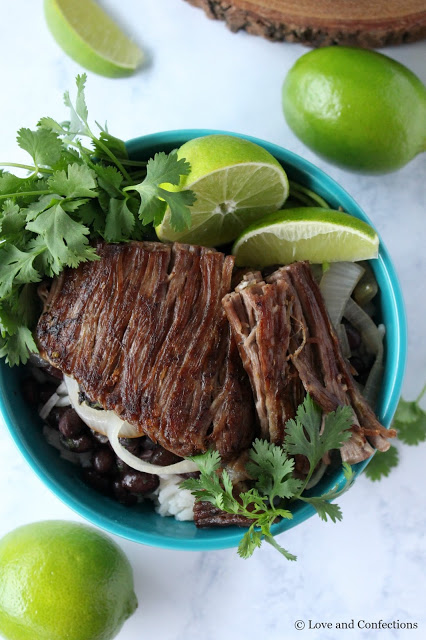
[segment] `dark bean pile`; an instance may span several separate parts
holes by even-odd
[[[54,407],[46,419],[47,425],[59,431],[60,442],[64,449],[76,453],[90,453],[90,465],[81,470],[86,483],[98,491],[114,498],[123,504],[130,506],[136,504],[141,497],[150,495],[159,485],[158,476],[134,470],[117,457],[110,444],[107,437],[97,433],[89,428],[72,408],[68,407]],[[121,444],[134,455],[147,462],[161,466],[165,466],[179,462],[181,458],[168,451],[145,436],[136,438],[120,438]],[[22,390],[25,400],[39,410],[55,391],[60,380],[49,370],[52,379],[41,384],[31,377],[25,378],[22,383]]]

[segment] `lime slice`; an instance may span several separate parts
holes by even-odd
[[[276,264],[287,264],[300,260],[308,260],[313,263],[363,260],[377,258],[379,242],[377,234],[367,223],[346,213],[320,208],[301,208],[277,212],[264,218],[259,222],[247,228],[234,244],[233,251],[238,266],[256,266],[263,267]]]
[[[289,192],[288,180],[285,171],[274,157],[262,147],[247,140],[227,135],[213,135],[195,139],[184,144],[178,151],[178,157],[187,159],[191,166],[190,174],[183,177],[178,187],[168,186],[171,190],[190,189],[194,191],[197,199],[191,209],[192,224],[190,229],[177,232],[170,226],[170,211],[167,210],[162,223],[156,229],[159,238],[164,241],[179,241],[210,246],[217,246],[233,240],[250,224],[267,214],[281,208]]]
[[[45,0],[44,7],[47,24],[56,41],[69,56],[86,69],[108,77],[119,77],[131,74],[140,66],[143,60],[143,52],[125,35],[114,21],[92,0]]]

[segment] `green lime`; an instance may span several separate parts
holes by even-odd
[[[311,149],[335,164],[366,173],[385,173],[402,167],[418,154],[426,149],[426,88],[412,72],[396,61],[376,52],[362,49],[334,46],[311,51],[299,58],[286,77],[283,88],[283,111],[288,124],[295,134]]]
[[[236,257],[236,266],[254,266],[263,267],[276,264],[287,264],[300,260],[307,260],[313,263],[366,260],[377,257],[379,242],[377,234],[368,224],[346,213],[322,208],[301,207],[294,209],[288,209],[271,214],[246,229],[235,243],[232,252]]]
[[[7,640],[110,640],[115,637],[125,621],[136,609],[137,602],[133,587],[132,569],[124,553],[109,537],[86,525],[63,521],[43,521],[16,528],[0,540],[0,634]]]
[[[189,175],[183,176],[179,186],[168,185],[169,190],[190,189],[194,191],[197,199],[191,209],[192,224],[190,229],[179,232],[174,231],[170,225],[170,211],[167,210],[162,223],[156,229],[159,238],[164,241],[179,241],[210,246],[220,245],[233,240],[251,223],[268,213],[278,210],[283,204],[288,195],[289,189],[286,173],[277,160],[265,149],[247,140],[227,135],[211,135],[191,140],[183,145],[178,151],[178,157],[187,159],[191,166]]]
[[[141,64],[143,60],[143,53],[135,43],[131,41],[97,3],[92,0],[44,0],[44,7],[47,24],[56,41],[68,55],[83,67],[98,74],[110,77],[126,76],[134,72]]]

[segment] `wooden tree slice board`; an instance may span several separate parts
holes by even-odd
[[[243,29],[250,33],[262,36],[270,40],[300,42],[314,46],[324,46],[339,44],[373,48],[410,42],[426,38],[426,0],[186,0],[191,4],[202,8],[210,18],[225,20],[229,28],[235,32]]]

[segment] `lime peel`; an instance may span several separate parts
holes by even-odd
[[[44,0],[45,15],[48,27],[56,41],[67,54],[82,66],[96,73],[109,77],[118,77],[130,75],[143,63],[144,55],[140,48],[133,42],[98,4],[92,0]]]
[[[319,208],[300,208],[283,210],[270,215],[247,228],[234,244],[233,251],[238,266],[266,266],[274,264],[287,264],[296,260],[308,260],[314,263],[363,260],[376,258],[378,254],[379,240],[378,235],[371,226],[359,219],[342,212]]]

